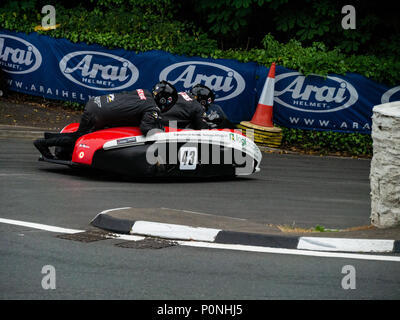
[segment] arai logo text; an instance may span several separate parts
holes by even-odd
[[[245,82],[242,76],[236,71],[228,67],[219,64],[199,61],[188,61],[171,65],[162,70],[159,76],[160,81],[165,80],[169,81],[172,85],[180,84],[187,90],[191,88],[196,84],[200,83],[207,86],[216,93],[216,101],[228,100],[237,96],[243,92],[245,88]],[[211,67],[214,71],[209,71]]]
[[[355,88],[348,82],[340,78],[332,76],[327,76],[325,80],[320,76],[316,75],[311,75],[308,77],[315,77],[319,86],[311,84],[306,84],[309,79],[297,72],[291,72],[276,76],[274,101],[284,106],[295,110],[302,111],[319,113],[334,112],[348,108],[354,104],[358,99],[358,94]],[[279,91],[282,86],[278,82],[284,79],[290,83]]]
[[[126,88],[134,84],[137,80],[139,76],[139,71],[130,61],[121,57],[107,53],[94,51],[75,51],[64,56],[59,65],[61,71],[66,78],[79,85],[92,89],[109,91],[120,90]]]
[[[36,70],[40,67],[42,61],[42,57],[38,49],[33,45],[29,42],[25,40],[18,37],[2,34],[0,34],[0,67],[6,72],[13,74],[23,74],[30,73]]]
[[[400,100],[400,86],[399,86],[392,88],[386,92],[382,95],[381,102],[382,104]],[[394,100],[393,97],[393,96],[395,96]]]

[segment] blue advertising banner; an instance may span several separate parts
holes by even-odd
[[[89,45],[82,43],[73,43],[65,39],[56,39],[35,33],[27,34],[0,29],[0,66],[6,73],[10,89],[16,91],[48,98],[84,103],[91,97],[116,92],[133,90],[137,88],[151,89],[155,83],[161,80],[168,80],[180,91],[188,90],[197,83],[204,83],[216,92],[216,103],[222,107],[232,122],[238,122],[251,119],[254,113],[268,73],[268,69],[255,63],[241,63],[234,60],[179,56],[161,51],[153,51],[138,53],[121,49],[108,49],[98,45]],[[274,122],[283,127],[350,132],[370,133],[372,110],[374,105],[400,99],[400,86],[389,88],[356,74],[348,74],[344,76],[331,74],[326,78],[316,75],[306,77],[295,71],[277,65],[275,83],[274,112]]]
[[[371,119],[373,106],[383,103],[382,97],[387,92],[388,88],[357,74],[349,73],[345,76],[332,74],[326,77],[315,75],[310,75],[306,77],[295,71],[283,68],[277,68],[277,75],[275,79],[274,116],[275,121],[283,126],[304,129],[331,130],[335,131],[367,133],[371,133]]]

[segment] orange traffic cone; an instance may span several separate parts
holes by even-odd
[[[275,63],[272,63],[266,80],[255,112],[251,121],[242,121],[237,127],[242,130],[247,137],[253,139],[255,143],[264,146],[275,148],[281,146],[282,136],[282,129],[278,127],[274,127],[273,120],[273,103],[274,95],[275,73]]]
[[[275,73],[275,63],[272,63],[269,72],[268,76],[266,80],[259,100],[255,114],[250,122],[253,124],[266,127],[273,127],[273,103],[274,95]]]

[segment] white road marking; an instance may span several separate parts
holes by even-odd
[[[279,254],[283,254],[307,256],[351,259],[368,260],[383,261],[400,262],[400,257],[395,256],[381,255],[359,254],[347,253],[325,252],[312,251],[304,250],[275,248],[254,246],[227,244],[221,244],[209,242],[193,241],[176,241],[179,245],[193,247],[242,251],[253,252]],[[0,218],[0,223],[22,226],[51,232],[72,234],[82,232],[86,232],[84,230],[71,229],[35,223],[9,219]],[[114,234],[110,238],[123,239],[121,240],[134,241],[142,240],[146,237],[130,235]]]
[[[0,176],[20,176],[33,175],[33,174],[17,173],[0,173]]]
[[[179,245],[186,246],[207,248],[233,250],[264,253],[297,255],[319,257],[338,258],[353,259],[368,260],[385,261],[400,262],[400,257],[394,256],[386,256],[364,254],[344,253],[323,252],[293,249],[274,248],[268,247],[253,246],[243,245],[210,243],[202,242],[196,242],[178,241]]]
[[[84,232],[84,230],[71,229],[53,226],[36,223],[22,221],[9,219],[0,218],[0,223],[8,224],[26,227],[36,229],[38,229],[51,232],[61,233],[72,234],[82,232]]]
[[[79,233],[87,231],[85,230],[72,229],[66,228],[53,226],[36,223],[22,221],[9,219],[0,218],[0,223],[9,224],[13,225],[26,227],[51,232],[57,233],[74,234]],[[110,238],[120,239],[122,240],[135,241],[142,240],[146,237],[141,236],[127,235],[110,233]]]

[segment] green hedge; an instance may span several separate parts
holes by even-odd
[[[279,43],[270,35],[266,35],[258,49],[242,50],[218,50],[216,40],[212,39],[205,33],[195,29],[193,25],[173,20],[143,9],[139,6],[132,6],[127,8],[122,5],[117,8],[105,10],[99,8],[89,11],[82,7],[67,9],[56,5],[57,15],[57,22],[62,25],[55,30],[37,32],[57,38],[66,38],[73,42],[95,43],[110,48],[120,48],[136,51],[162,50],[172,53],[182,55],[231,59],[235,59],[241,62],[255,62],[268,67],[274,62],[287,68],[294,69],[305,74],[315,73],[323,75],[330,73],[344,74],[348,72],[358,73],[378,82],[391,86],[400,83],[400,61],[397,57],[381,58],[370,55],[355,56],[342,53],[339,49],[328,50],[322,42],[315,42],[309,47],[303,47],[299,41],[291,40],[285,44]],[[6,29],[29,33],[33,31],[35,26],[40,25],[42,17],[40,10],[26,9],[13,5],[0,7],[0,26]],[[99,4],[118,1],[103,1]],[[158,0],[167,4],[169,0]],[[138,1],[130,0],[134,4]],[[153,0],[149,3],[158,1]]]
[[[361,157],[370,157],[373,151],[372,146],[372,140],[371,136],[367,134],[349,133],[344,133],[325,131],[304,130],[287,128],[282,128],[283,136],[282,145],[286,148],[297,150],[322,154],[329,154],[333,153],[341,155]]]
[[[88,44],[95,43],[110,48],[121,48],[136,51],[162,50],[177,54],[198,55],[207,56],[216,46],[216,41],[208,38],[207,35],[196,30],[189,24],[170,20],[148,12],[144,12],[136,7],[128,9],[122,6],[109,10],[103,10],[99,8],[89,11],[82,7],[67,9],[56,5],[56,22],[61,27],[50,31],[38,31],[38,33],[57,38],[65,38],[73,42],[84,42]],[[34,10],[25,10],[15,7],[13,12],[7,7],[2,7],[0,11],[0,26],[6,29],[29,33],[34,31],[35,26],[40,25],[42,17],[39,8],[36,14]]]
[[[183,55],[230,59],[234,59],[243,62],[255,62],[268,67],[274,62],[285,67],[299,71],[307,75],[313,73],[324,75],[331,73],[344,74],[348,72],[354,72],[390,86],[398,84],[400,77],[400,60],[393,58],[381,58],[366,55],[362,56],[346,55],[338,49],[328,50],[322,42],[315,42],[311,47],[303,47],[299,41],[292,40],[285,44],[279,43],[270,35],[266,35],[259,48],[247,50],[221,50],[217,48],[217,43],[205,33],[195,29],[191,24],[172,20],[168,15],[163,16],[151,10],[144,11],[141,6],[132,6],[127,8],[122,5],[110,10],[103,10],[96,8],[90,11],[82,7],[67,9],[57,5],[57,23],[62,25],[54,31],[38,31],[38,33],[58,38],[66,38],[73,42],[95,43],[110,48],[122,48],[139,52],[151,50],[163,50],[171,53]],[[311,131],[288,129],[284,131],[284,145],[301,146],[306,149],[343,152],[355,155],[371,155],[372,145],[369,135]],[[8,4],[0,8],[0,27],[16,31],[30,33],[41,23],[42,16],[39,9],[25,8],[14,4]],[[169,0],[163,0],[166,4]]]

